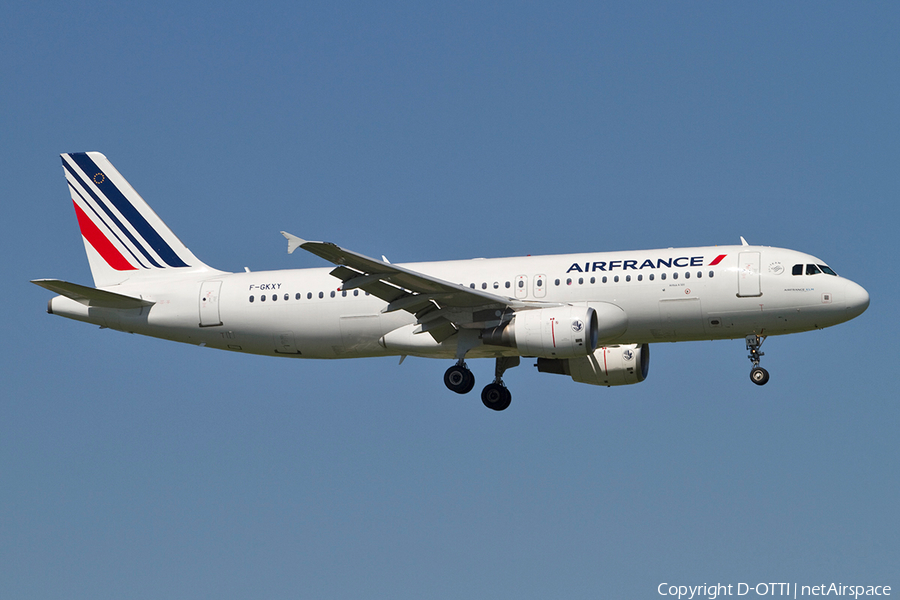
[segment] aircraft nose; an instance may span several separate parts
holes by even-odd
[[[863,313],[868,308],[870,301],[868,292],[861,286],[848,280],[848,285],[845,294],[847,310],[852,314],[851,319]]]

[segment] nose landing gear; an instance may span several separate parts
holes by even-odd
[[[767,336],[753,335],[746,336],[746,344],[747,350],[751,353],[747,356],[751,361],[753,365],[750,374],[751,381],[757,385],[763,385],[767,383],[769,379],[769,373],[763,368],[759,366],[760,361],[760,357],[764,355],[759,349]]]

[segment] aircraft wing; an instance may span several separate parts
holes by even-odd
[[[404,310],[415,315],[419,324],[418,333],[428,332],[439,343],[463,327],[484,327],[495,326],[509,320],[515,310],[533,308],[546,304],[528,303],[449,282],[357,253],[328,242],[314,242],[303,240],[286,232],[281,232],[289,243],[289,254],[299,247],[337,265],[331,274],[344,282],[342,289],[347,290],[359,288],[387,302],[384,312]]]

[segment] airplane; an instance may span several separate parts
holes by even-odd
[[[495,358],[494,380],[481,391],[484,405],[499,412],[509,407],[512,395],[502,379],[507,370],[520,364],[521,358],[533,358],[539,372],[570,376],[575,382],[609,387],[643,382],[649,374],[649,343],[743,338],[751,364],[750,379],[759,386],[769,381],[769,373],[760,366],[761,346],[767,337],[820,329],[851,320],[868,309],[869,295],[863,287],[836,274],[824,261],[799,251],[747,244],[735,245],[392,264],[327,242],[307,241],[284,231],[289,254],[300,248],[332,263],[333,267],[230,273],[207,266],[182,243],[102,153],[64,153],[60,155],[95,286],[41,278],[32,282],[59,295],[49,300],[48,313],[117,330],[230,351],[295,358],[330,359],[387,356],[416,356],[456,361],[445,371],[444,384],[461,395],[472,391],[476,380],[465,359]]]

